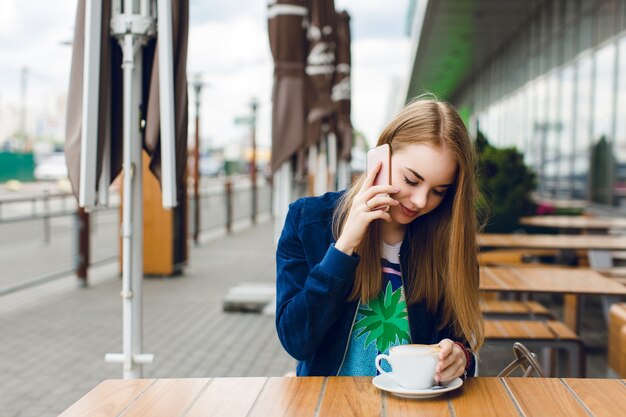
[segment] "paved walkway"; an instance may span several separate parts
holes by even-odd
[[[155,355],[156,363],[144,366],[144,377],[276,376],[294,370],[296,362],[286,354],[277,340],[273,316],[222,312],[221,300],[231,286],[247,282],[275,282],[273,226],[270,221],[256,226],[191,248],[191,263],[184,276],[171,279],[147,278],[144,285],[144,351]],[[44,417],[57,415],[104,379],[122,377],[121,365],[104,363],[104,354],[121,352],[122,317],[121,288],[117,262],[93,269],[90,274],[90,288],[75,289],[75,280],[71,277],[0,297],[0,417]],[[582,327],[589,349],[588,376],[606,376],[606,328],[601,320],[599,305],[588,303]],[[510,350],[486,346],[481,353],[481,375],[494,375],[512,359]],[[557,307],[559,302],[545,296],[541,301]]]
[[[191,251],[191,263],[184,276],[171,279],[146,278],[144,286],[144,351],[155,355],[156,363],[144,366],[144,377],[274,376],[295,370],[295,361],[284,352],[276,336],[273,316],[222,312],[221,300],[230,286],[245,282],[275,282],[275,269],[272,224],[267,222],[256,227],[209,242]],[[73,279],[69,278],[0,298],[0,416],[56,416],[102,380],[121,377],[121,365],[104,363],[105,353],[121,351],[122,320],[120,291],[121,283],[115,263],[92,271],[91,287],[84,289],[75,289]]]

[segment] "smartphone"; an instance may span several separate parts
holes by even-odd
[[[367,152],[366,167],[367,173],[369,174],[371,170],[375,168],[377,161],[382,163],[379,171],[374,181],[373,185],[391,185],[391,152],[389,144],[384,144],[371,149]]]
[[[381,162],[380,170],[374,180],[373,185],[391,185],[391,150],[389,144],[384,144],[371,149],[367,153],[366,166],[366,170],[368,174],[375,168],[377,162]],[[390,206],[384,205],[385,206],[375,207],[374,210],[381,210],[388,211]],[[386,193],[381,195],[389,196]]]

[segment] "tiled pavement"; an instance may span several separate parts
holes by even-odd
[[[192,248],[190,265],[184,276],[170,279],[147,278],[144,285],[144,351],[155,355],[156,363],[144,366],[144,377],[275,376],[293,370],[295,363],[283,350],[276,336],[273,316],[221,312],[221,299],[231,285],[246,282],[274,282],[275,265],[271,222],[209,242],[198,248]],[[105,353],[121,352],[121,283],[115,263],[95,271],[91,286],[86,289],[74,289],[72,279],[49,284],[47,289],[30,289],[0,298],[0,416],[55,416],[104,379],[121,378],[121,365],[104,363]]]
[[[190,265],[184,276],[171,279],[147,278],[144,285],[144,352],[155,354],[156,363],[144,366],[144,377],[275,376],[293,370],[296,363],[282,350],[276,336],[273,316],[222,312],[221,300],[231,286],[245,282],[273,282],[275,264],[271,222],[264,222],[256,227],[210,241],[197,248],[192,248]],[[104,363],[105,353],[119,352],[121,348],[121,299],[119,295],[121,284],[116,263],[93,269],[90,288],[76,289],[72,278],[0,297],[0,417],[35,416],[40,417],[55,416],[104,379],[121,378],[121,365]],[[606,330],[601,320],[597,303],[588,302],[583,322],[584,336],[591,346],[588,367],[588,376],[606,376],[605,346]],[[481,375],[495,375],[510,359],[510,351],[486,347],[482,353]],[[545,302],[557,307],[559,302],[546,297]]]

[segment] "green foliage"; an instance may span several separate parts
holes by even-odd
[[[372,341],[376,340],[377,349],[381,352],[385,352],[391,344],[404,340],[408,342],[410,339],[408,332],[408,324],[406,308],[406,302],[400,302],[403,289],[399,288],[394,292],[392,288],[390,281],[386,287],[377,298],[370,300],[367,306],[359,308],[359,313],[365,317],[355,323],[355,330],[361,330],[356,336],[358,337],[366,333],[368,333],[364,346],[367,347]]]
[[[531,194],[536,188],[536,178],[534,173],[524,164],[523,155],[514,148],[497,148],[492,146],[484,135],[479,130],[475,144],[479,158],[479,189],[481,194],[478,204],[478,208],[481,224],[485,224],[485,232],[494,233],[510,233],[519,227],[518,221],[520,217],[531,215],[535,212],[535,205],[531,198]]]

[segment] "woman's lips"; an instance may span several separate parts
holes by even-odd
[[[413,217],[417,215],[418,213],[417,211],[413,211],[406,208],[404,205],[400,204],[403,214],[409,217]]]

